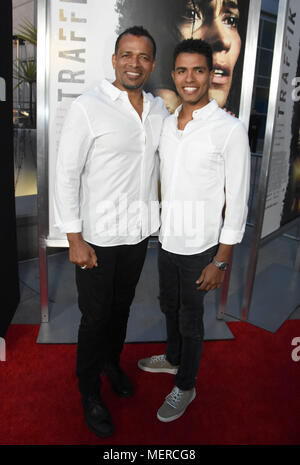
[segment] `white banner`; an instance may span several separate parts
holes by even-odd
[[[276,107],[276,117],[273,134],[272,154],[264,218],[262,233],[262,238],[279,229],[283,222],[283,215],[289,218],[289,209],[296,208],[293,216],[297,215],[297,205],[292,200],[288,202],[288,197],[287,192],[288,186],[296,192],[290,192],[289,197],[295,197],[297,188],[293,176],[295,157],[292,153],[292,138],[295,131],[295,103],[300,100],[300,76],[297,77],[297,69],[299,57],[300,31],[300,4],[299,0],[289,0],[287,19],[283,44],[284,48],[283,52],[281,68],[278,99]],[[275,44],[274,53],[275,53],[280,44]]]

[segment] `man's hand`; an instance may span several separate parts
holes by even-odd
[[[207,290],[205,291],[213,290],[222,286],[224,279],[226,271],[220,270],[217,266],[211,263],[204,268],[200,276],[196,282],[196,284],[201,284],[196,290]],[[220,262],[229,262],[232,255],[233,245],[224,244],[220,243],[218,249],[215,259]]]
[[[230,111],[226,109],[228,108],[223,107],[223,110],[229,114],[235,117],[236,117],[236,114],[235,114]]]
[[[225,275],[225,271],[222,271],[217,268],[213,263],[211,263],[205,267],[202,272],[200,276],[196,282],[196,284],[200,284],[200,286],[196,288],[198,289],[196,290],[205,290],[207,291],[216,289],[221,287],[224,280]]]
[[[99,266],[97,262],[97,257],[94,249],[88,244],[84,241],[80,233],[68,233],[67,235],[69,243],[69,260],[73,263],[81,267],[86,266],[86,268],[91,268]]]

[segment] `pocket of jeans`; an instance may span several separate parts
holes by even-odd
[[[209,253],[203,252],[205,253],[202,253],[191,255],[182,256],[179,260],[180,264],[179,265],[180,267],[188,272],[192,272],[199,273],[198,274],[195,279],[197,279],[200,275],[203,269],[204,268],[210,263],[212,259],[215,254],[211,252]]]

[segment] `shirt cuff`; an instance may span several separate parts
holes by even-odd
[[[239,231],[231,230],[223,228],[220,235],[219,242],[225,244],[229,245],[233,245],[241,242],[244,234],[244,231]]]
[[[55,228],[56,227],[63,233],[77,233],[82,232],[82,220],[75,220],[73,221],[61,224],[55,224]]]

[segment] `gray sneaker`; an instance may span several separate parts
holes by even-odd
[[[138,367],[142,370],[150,372],[165,373],[176,374],[178,370],[178,366],[174,366],[169,363],[166,358],[166,357],[165,353],[161,355],[154,355],[151,357],[143,359],[138,360]]]
[[[190,390],[180,390],[176,385],[167,397],[166,397],[164,402],[160,408],[157,413],[157,417],[160,421],[165,422],[170,422],[180,417],[185,411],[189,404],[193,401],[196,396],[196,391],[194,387]]]

